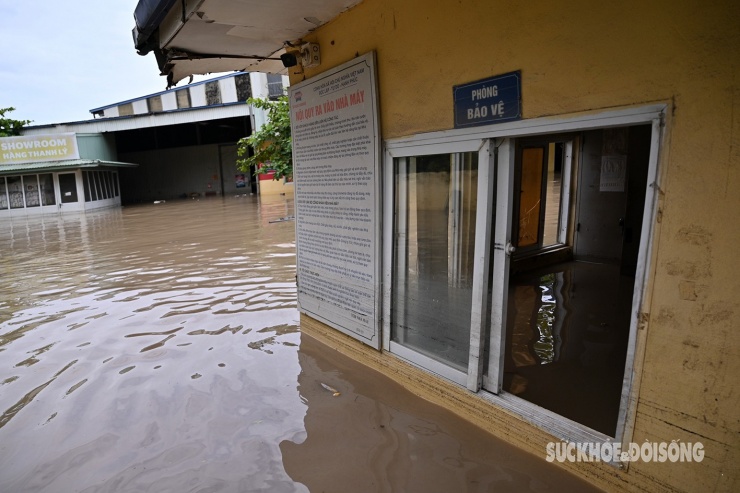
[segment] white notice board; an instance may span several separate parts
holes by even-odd
[[[295,191],[298,296],[299,310],[375,348],[380,349],[380,206],[380,145],[375,60],[375,53],[371,52],[291,87],[289,92],[291,113]]]

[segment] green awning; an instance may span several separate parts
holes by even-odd
[[[65,171],[81,168],[95,168],[99,167],[122,168],[128,168],[137,167],[138,164],[122,162],[91,159],[73,159],[75,160],[52,161],[6,165],[0,165],[0,176],[9,175],[17,175],[22,174]]]

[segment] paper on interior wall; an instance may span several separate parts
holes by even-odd
[[[599,190],[602,192],[624,192],[626,178],[627,156],[602,156],[600,179],[600,186]]]

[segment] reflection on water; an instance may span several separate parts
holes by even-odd
[[[555,314],[557,306],[554,293],[555,285],[555,278],[556,274],[550,273],[541,277],[539,289],[541,289],[540,305],[537,314],[537,322],[536,327],[539,333],[537,339],[533,343],[533,350],[537,356],[541,364],[546,364],[551,363],[555,360],[556,354],[556,339]]]
[[[23,219],[0,223],[0,457],[0,491],[187,491],[192,484],[204,488],[245,483],[249,490],[292,491],[298,489],[283,468],[277,443],[302,431],[305,407],[295,389],[299,367],[296,354],[299,339],[295,292],[294,222],[269,222],[294,213],[290,200],[243,198],[175,202],[72,216]]]
[[[308,486],[311,492],[408,492],[439,493],[462,492],[583,492],[597,490],[554,467],[538,457],[517,449],[493,437],[471,424],[405,391],[397,384],[352,360],[326,348],[304,334],[301,339],[299,389],[308,406],[305,420],[306,436],[280,443],[286,471],[296,480]]]
[[[295,278],[294,222],[282,219],[294,214],[291,200],[245,197],[146,205],[77,216],[19,219],[0,223],[0,492],[214,491],[487,491],[488,485],[503,485],[507,491],[588,491],[588,487],[537,457],[523,454],[403,390],[391,382],[298,332]]]
[[[634,278],[620,275],[619,265],[567,262],[537,271],[520,274],[512,278],[510,283],[504,389],[529,401],[611,436],[615,434],[624,373]]]
[[[395,209],[393,267],[395,274],[392,288],[393,304],[390,330],[392,341],[464,372],[467,370],[470,346],[470,336],[477,183],[477,153],[472,153],[434,155],[398,160],[395,169]]]

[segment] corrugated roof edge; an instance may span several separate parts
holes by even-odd
[[[75,159],[71,160],[38,162],[6,165],[0,165],[0,176],[15,174],[22,174],[30,172],[37,173],[46,171],[47,172],[63,170],[73,168],[91,168],[104,166],[111,167],[123,167],[127,168],[140,166],[138,164],[132,163],[113,161],[109,161],[94,159]]]

